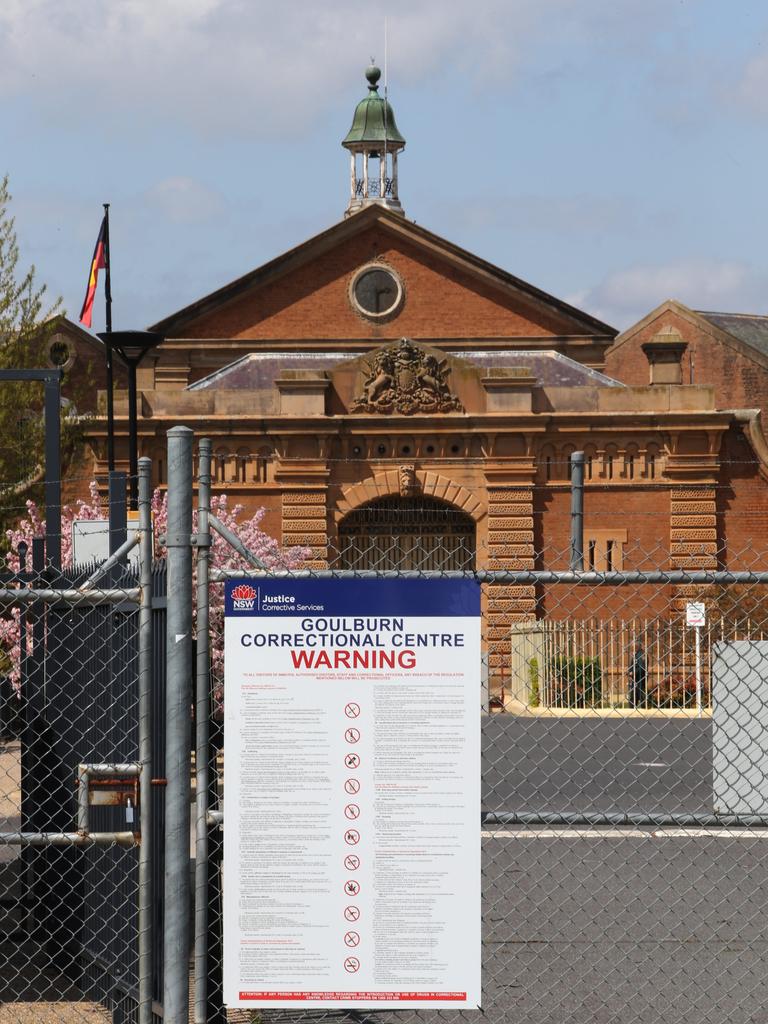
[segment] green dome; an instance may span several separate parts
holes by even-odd
[[[386,142],[401,146],[405,146],[405,140],[399,132],[391,105],[378,94],[378,84],[381,74],[380,68],[370,65],[365,72],[368,82],[369,95],[360,102],[356,107],[351,128],[342,143],[344,147],[353,148],[361,144]]]

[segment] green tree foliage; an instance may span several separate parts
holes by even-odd
[[[48,348],[61,306],[61,299],[48,303],[45,284],[38,284],[34,265],[25,271],[21,266],[14,218],[10,212],[11,196],[6,175],[0,182],[0,369],[40,368],[50,366]],[[43,384],[36,382],[0,382],[0,528],[2,532],[26,512],[25,502],[29,499],[40,500],[44,466]],[[76,416],[64,414],[62,418],[63,454],[70,454],[81,432]]]

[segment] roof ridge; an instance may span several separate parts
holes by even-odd
[[[705,316],[723,316],[756,319],[768,319],[768,313],[754,313],[732,312],[709,310],[694,310],[697,314]]]

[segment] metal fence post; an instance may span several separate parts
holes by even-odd
[[[194,960],[195,958],[195,1024],[205,1024],[208,1020],[208,963],[207,948],[209,939],[208,842],[208,825],[207,818],[210,782],[210,735],[209,576],[210,531],[209,527],[212,443],[206,438],[199,441],[197,548],[197,603],[196,729],[196,846]]]
[[[153,899],[151,865],[152,739],[152,659],[153,649],[152,600],[152,568],[151,459],[142,457],[138,464],[138,500],[140,536],[140,589],[141,593],[139,617],[139,759],[141,764],[140,787],[140,813],[141,843],[139,851],[139,965],[139,1024],[152,1024],[153,946],[152,924],[153,912]]]
[[[168,433],[168,511],[166,540],[168,572],[166,644],[167,672],[166,731],[166,799],[164,933],[164,990],[163,1007],[165,1024],[187,1024],[189,1018],[190,884],[190,785],[192,642],[192,452],[193,432],[186,427],[174,427]]]
[[[58,370],[45,379],[44,387],[45,439],[45,494],[46,516],[46,553],[52,567],[61,570],[61,489],[61,385],[62,371]]]
[[[108,476],[108,486],[109,506],[108,510],[109,522],[109,554],[113,554],[127,540],[127,511],[126,476],[125,472],[110,470]]]
[[[583,451],[572,452],[570,459],[571,489],[571,530],[570,567],[571,571],[580,572],[584,569],[583,548],[584,506],[584,477],[585,455]]]

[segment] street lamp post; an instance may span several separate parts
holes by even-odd
[[[159,344],[163,339],[163,335],[153,332],[135,330],[100,332],[99,337],[121,358],[128,370],[129,443],[130,509],[136,511],[138,507],[138,459],[136,370],[138,365],[149,350]],[[114,429],[108,425],[108,432]],[[113,444],[115,439],[107,438]]]

